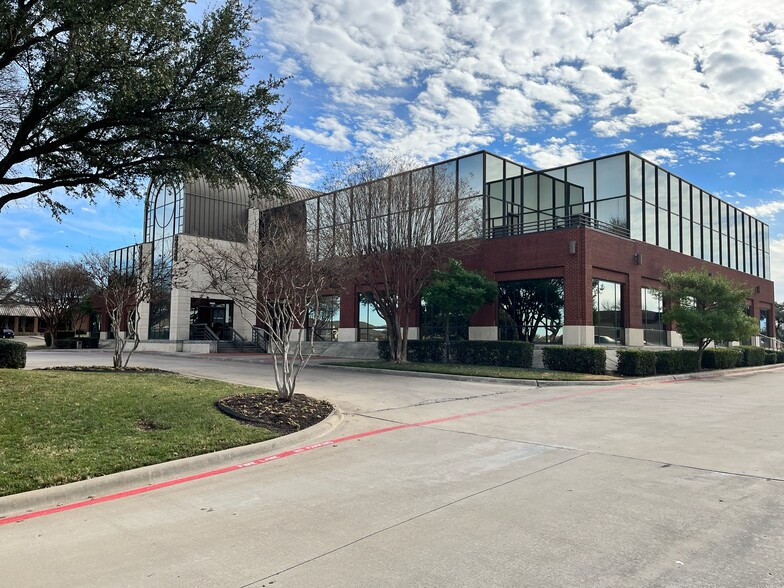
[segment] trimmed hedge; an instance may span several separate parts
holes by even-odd
[[[656,360],[656,374],[672,374],[689,373],[698,371],[698,352],[695,350],[666,350],[655,352]]]
[[[710,348],[704,350],[702,360],[702,367],[708,369],[728,369],[737,367],[742,357],[742,351],[737,348]]]
[[[530,368],[533,360],[533,345],[527,342],[511,341],[455,341],[450,343],[451,360],[455,363],[511,367]],[[433,363],[443,363],[445,358],[445,351],[444,340],[408,340],[407,360],[412,362]],[[389,361],[390,357],[389,341],[378,341],[378,355],[381,360]]]
[[[622,375],[627,376],[650,376],[656,374],[656,368],[657,358],[655,352],[636,349],[618,349],[617,354],[618,361],[617,368],[617,372]]]
[[[451,358],[455,363],[525,368],[531,368],[533,360],[533,351],[534,347],[532,343],[519,341],[458,341],[450,344],[450,352]]]
[[[440,340],[409,340],[407,343],[407,360],[412,362],[439,363],[443,362],[444,354],[444,342]],[[390,361],[390,346],[388,340],[380,340],[378,343],[378,355],[381,360]]]
[[[761,347],[747,346],[742,346],[738,348],[741,352],[741,357],[738,366],[757,366],[764,365],[765,361],[765,349]]]
[[[74,338],[58,339],[57,342],[58,348],[63,349],[78,349],[77,343],[81,343],[83,349],[99,349],[99,338],[95,337],[80,337],[78,338]]]
[[[606,353],[604,348],[598,347],[564,346],[549,346],[543,348],[543,362],[545,367],[552,370],[574,372],[579,373],[602,374],[606,373]]]
[[[766,365],[771,364],[776,364],[777,362],[777,352],[773,350],[765,350],[765,358],[764,362]]]
[[[777,363],[784,363],[784,350],[780,350],[782,351],[776,351]]]
[[[21,369],[25,367],[26,361],[27,345],[22,342],[0,339],[0,368],[7,369]]]

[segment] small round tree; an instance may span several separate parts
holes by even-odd
[[[756,320],[746,314],[746,299],[751,295],[751,291],[738,286],[722,275],[711,275],[704,267],[700,270],[691,268],[685,271],[677,273],[665,270],[662,275],[661,282],[663,286],[662,297],[666,307],[663,317],[666,322],[675,322],[677,331],[687,340],[696,341],[698,346],[698,366],[701,366],[703,352],[712,341],[738,341],[753,336],[759,328]]]
[[[479,273],[466,270],[459,261],[450,258],[447,270],[435,270],[432,274],[429,284],[422,290],[422,299],[428,304],[432,304],[443,317],[445,322],[445,346],[446,362],[450,361],[450,318],[455,317],[467,317],[478,310],[483,306],[492,302],[496,299],[498,292],[498,286],[496,282],[489,279]]]

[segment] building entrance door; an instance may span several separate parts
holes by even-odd
[[[212,331],[219,340],[231,340],[233,325],[233,300],[219,300],[192,298],[190,315],[191,333],[191,338],[211,338],[206,331],[205,327]]]

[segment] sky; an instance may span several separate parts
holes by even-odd
[[[407,153],[427,163],[483,149],[540,169],[630,149],[770,224],[771,262],[778,300],[784,300],[784,11],[779,0],[755,0],[741,4],[735,0],[312,0],[261,0],[253,8],[261,19],[254,31],[252,79],[288,76],[282,98],[288,101],[287,131],[304,153],[291,181],[315,189],[328,165],[362,151]],[[0,265],[8,269],[35,258],[68,259],[87,249],[107,250],[131,244],[142,238],[143,205],[129,200],[119,205],[100,197],[95,205],[70,201],[73,212],[58,223],[32,200],[0,210]]]

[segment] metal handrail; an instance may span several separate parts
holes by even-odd
[[[596,219],[586,214],[577,214],[563,217],[556,217],[524,223],[507,217],[490,218],[485,229],[485,237],[489,239],[568,228],[584,227],[591,228],[626,238],[630,237],[629,228]],[[495,225],[497,220],[499,224]]]
[[[190,340],[204,340],[219,341],[219,338],[215,332],[205,323],[197,323],[190,326]]]
[[[264,330],[257,326],[252,326],[252,343],[266,353],[267,351],[267,341],[264,335]]]

